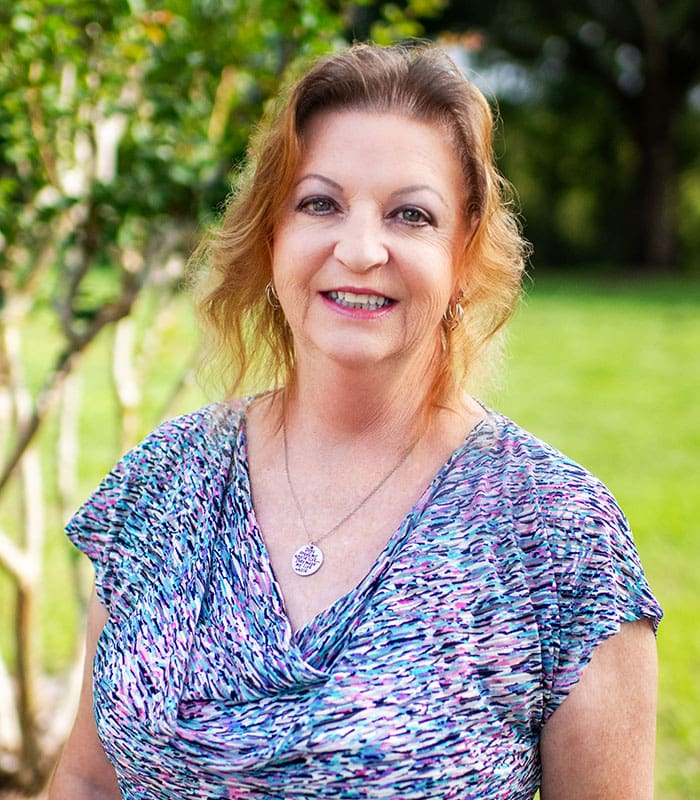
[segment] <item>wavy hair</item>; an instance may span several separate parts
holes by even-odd
[[[492,342],[517,305],[528,250],[513,204],[512,190],[496,168],[493,150],[494,117],[486,97],[460,71],[442,49],[429,45],[412,46],[359,44],[318,59],[271,107],[251,139],[246,165],[240,173],[220,223],[201,244],[192,260],[205,268],[206,277],[197,307],[212,336],[210,340],[227,394],[282,386],[294,378],[294,341],[282,311],[267,303],[265,289],[272,276],[273,233],[303,157],[305,128],[314,114],[344,110],[395,113],[440,126],[449,136],[461,163],[467,199],[464,212],[467,223],[478,221],[474,235],[466,242],[457,275],[465,317],[453,331],[445,321],[441,333],[442,349],[432,371],[426,399],[429,405],[441,404],[475,372],[484,373],[484,364],[494,362]]]

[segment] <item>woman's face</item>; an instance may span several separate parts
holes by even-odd
[[[459,160],[442,128],[401,115],[358,111],[320,113],[312,118],[304,132],[305,153],[293,187],[274,233],[273,278],[280,302],[293,334],[298,365],[306,359],[325,360],[353,369],[378,366],[414,366],[423,371],[440,344],[441,318],[455,293],[456,268],[469,234],[464,216],[465,192]]]

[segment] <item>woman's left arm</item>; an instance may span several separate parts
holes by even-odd
[[[541,800],[653,800],[653,788],[657,679],[657,661],[655,640],[650,621],[641,620],[623,624],[619,632],[597,646],[578,683],[544,726],[540,743],[542,770]]]

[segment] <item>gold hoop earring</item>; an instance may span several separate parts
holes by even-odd
[[[452,303],[449,304],[443,316],[443,320],[449,332],[452,332],[457,329],[463,320],[464,314],[464,309],[460,301],[464,295],[460,292],[457,299]]]
[[[267,301],[270,306],[274,311],[280,308],[279,298],[278,298],[273,282],[269,281],[265,288],[265,293]]]

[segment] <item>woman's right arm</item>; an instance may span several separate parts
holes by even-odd
[[[93,709],[93,683],[92,672],[97,643],[107,618],[108,614],[93,592],[88,612],[86,649],[83,682],[76,720],[55,771],[49,789],[49,800],[119,800],[121,796],[115,772],[104,751],[98,736]]]

